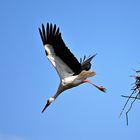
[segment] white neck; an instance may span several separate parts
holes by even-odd
[[[56,93],[53,97],[55,99],[65,90],[64,86],[62,86],[61,82]]]

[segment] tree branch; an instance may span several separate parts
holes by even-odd
[[[127,98],[132,98],[140,100],[140,98],[136,96],[137,97],[133,97],[122,95],[120,96]]]

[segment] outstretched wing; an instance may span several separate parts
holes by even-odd
[[[83,59],[81,58],[80,57],[80,61],[82,69],[82,70],[86,70],[86,71],[90,70],[91,66],[91,61],[97,54],[92,55],[94,56],[89,56],[87,59],[85,55]]]
[[[75,57],[66,46],[61,36],[61,34],[59,30],[59,28],[57,28],[55,24],[54,26],[51,24],[47,23],[46,29],[42,23],[42,29],[39,28],[40,35],[44,46],[45,47],[45,51],[48,58],[51,62],[57,71],[61,79],[65,78],[70,76],[79,74],[82,70],[81,64],[78,61]]]

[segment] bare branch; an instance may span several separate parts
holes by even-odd
[[[131,77],[135,78],[135,82],[132,84],[134,85],[132,89],[131,88],[132,92],[130,95],[131,96],[127,96],[123,95],[121,96],[127,98],[126,103],[125,103],[121,112],[120,115],[121,116],[125,109],[127,105],[130,100],[130,99],[134,99],[133,100],[130,105],[130,106],[126,112],[126,123],[128,126],[128,114],[132,108],[132,107],[134,103],[137,99],[140,100],[140,70],[135,70],[136,74],[137,75],[131,76]]]
[[[137,98],[139,94],[139,92],[135,98],[134,99],[132,103],[131,101],[131,104],[127,112],[126,111],[126,116],[127,126],[128,124],[128,114],[130,111],[133,105]]]
[[[122,95],[120,96],[127,98],[132,98],[140,100],[140,98],[138,97],[133,97]]]

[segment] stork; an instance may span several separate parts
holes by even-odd
[[[52,25],[52,23],[47,23],[46,28],[42,23],[42,28],[43,29],[39,28],[39,32],[44,46],[46,55],[49,60],[52,64],[56,70],[60,78],[60,83],[56,93],[55,94],[55,95],[48,99],[46,104],[42,111],[42,114],[48,106],[64,91],[71,88],[75,87],[79,85],[87,82],[91,84],[101,91],[105,92],[106,89],[104,87],[100,86],[97,85],[86,79],[88,78],[96,75],[97,74],[93,71],[90,71],[91,65],[91,61],[95,56],[96,54],[87,58],[86,59],[85,55],[83,59],[80,59],[80,63],[76,58],[70,51],[65,44],[61,36],[61,31],[60,33],[59,26],[57,29],[56,24]]]

